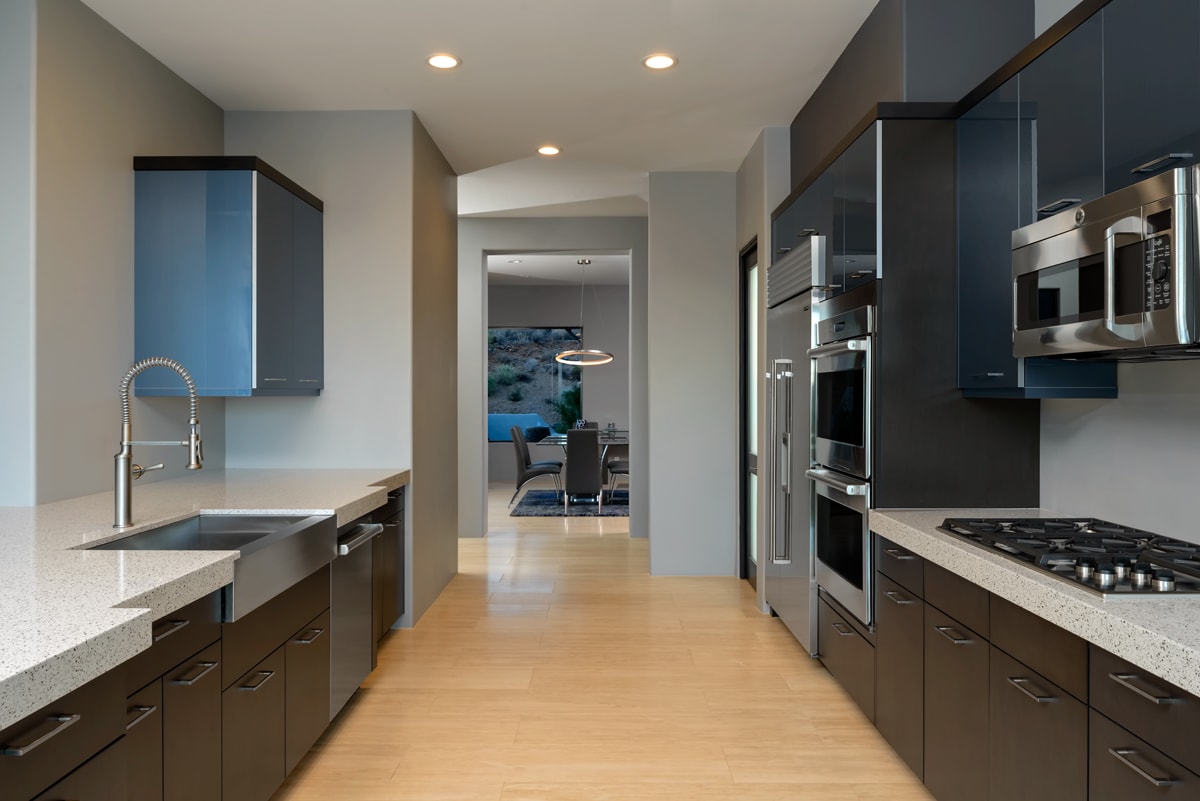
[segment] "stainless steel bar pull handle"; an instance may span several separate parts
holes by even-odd
[[[126,732],[132,729],[157,711],[158,707],[153,705],[147,706],[133,706],[127,711],[130,717],[125,727]]]
[[[848,627],[841,623],[833,622],[831,627],[841,636],[854,636],[855,632]]]
[[[868,350],[870,342],[866,339],[854,339],[842,342],[837,342],[812,348],[807,351],[807,355],[811,358],[827,357],[844,353],[857,352],[864,352]]]
[[[361,524],[357,529],[358,534],[354,538],[343,543],[338,543],[338,556],[344,556],[368,542],[383,531],[383,524],[374,523],[370,524]]]
[[[241,685],[237,688],[241,691],[255,692],[260,688],[275,675],[275,671],[264,671],[256,671],[249,684]]]
[[[295,640],[296,644],[306,645],[310,644],[317,640],[324,632],[325,630],[321,628],[314,628],[308,630],[300,637]]]
[[[865,484],[853,484],[846,482],[834,477],[829,471],[814,469],[807,469],[806,476],[816,482],[829,486],[850,496],[861,495],[866,495],[869,485]]]
[[[884,594],[888,599],[901,606],[910,605],[914,602],[896,591],[886,591]]]
[[[152,640],[156,643],[176,633],[190,624],[190,620],[186,619],[178,619],[166,621],[159,627],[152,630]]]
[[[951,626],[935,626],[936,630],[955,645],[962,645],[969,644],[973,641],[968,638],[960,632],[959,632]]]
[[[24,735],[28,739],[5,745],[0,753],[4,756],[20,757],[25,756],[61,733],[81,719],[81,714],[60,714],[49,716],[42,721],[32,730]]]
[[[769,495],[769,522],[771,557],[772,563],[782,565],[790,564],[790,506],[791,476],[790,439],[791,383],[793,363],[791,359],[775,359],[772,364],[774,381],[771,408],[771,419],[774,435],[772,439],[774,476]]]
[[[1007,677],[1007,681],[1024,695],[1037,703],[1050,703],[1057,700],[1054,696],[1040,695],[1029,689],[1026,685],[1031,683],[1031,679],[1023,677]]]
[[[1104,301],[1105,329],[1112,335],[1125,342],[1136,342],[1143,338],[1143,325],[1118,325],[1116,321],[1116,236],[1130,236],[1143,237],[1145,230],[1142,220],[1137,217],[1128,217],[1120,220],[1105,230],[1105,247],[1104,272],[1105,284]]]
[[[1175,783],[1174,779],[1169,776],[1165,777],[1155,776],[1132,761],[1129,756],[1139,754],[1134,748],[1110,748],[1109,753],[1121,763],[1155,787],[1162,787],[1169,786]]]
[[[218,662],[198,662],[178,678],[171,681],[173,685],[192,686],[218,666]]]
[[[885,553],[889,556],[899,561],[911,561],[917,558],[915,555],[907,553],[895,548],[886,548]]]
[[[1163,705],[1179,703],[1181,699],[1166,695],[1158,695],[1134,685],[1134,681],[1145,680],[1140,675],[1132,673],[1108,673],[1110,679],[1126,689],[1157,705]]]
[[[1071,198],[1061,198],[1036,209],[1038,216],[1048,216],[1082,202],[1080,198]]]
[[[1186,152],[1179,152],[1175,153],[1169,153],[1147,162],[1131,169],[1130,174],[1142,174],[1155,172],[1160,170],[1172,162],[1192,158],[1194,154]]]

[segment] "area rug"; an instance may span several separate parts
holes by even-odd
[[[569,506],[569,512],[564,516],[564,507],[560,496],[553,490],[528,490],[511,512],[510,516],[546,517],[551,516],[587,517],[594,516],[629,516],[629,502],[627,490],[604,491],[603,511],[599,513],[596,502],[583,499],[573,501]]]

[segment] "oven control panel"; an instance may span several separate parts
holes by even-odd
[[[1147,311],[1160,311],[1170,307],[1172,298],[1173,269],[1171,238],[1169,233],[1152,237],[1145,241],[1144,255],[1145,296]]]

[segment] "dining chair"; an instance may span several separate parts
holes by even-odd
[[[528,446],[520,427],[513,425],[509,431],[513,442],[517,469],[516,488],[509,503],[511,507],[524,484],[535,478],[548,475],[553,478],[557,492],[561,494],[562,490],[560,479],[563,463],[556,460],[531,461]]]
[[[630,480],[629,463],[629,459],[611,459],[606,465],[609,477],[609,489],[610,493],[615,490],[617,486],[618,476],[624,475],[626,480],[626,488],[628,489]]]
[[[599,433],[597,429],[572,429],[567,431],[567,470],[564,486],[564,513],[568,512],[571,496],[576,495],[595,496],[598,506],[598,511],[602,511],[603,494],[602,469],[599,440]]]

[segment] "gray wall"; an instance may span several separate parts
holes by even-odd
[[[409,496],[411,503],[407,564],[411,566],[408,605],[401,625],[412,625],[433,603],[458,570],[457,403],[457,319],[457,181],[455,173],[418,118],[413,118],[412,150],[412,298],[410,332],[412,339],[412,480]]]
[[[359,111],[351,112],[229,112],[226,117],[226,141],[229,154],[256,154],[325,201],[325,388],[319,398],[232,398],[228,403],[228,463],[236,467],[413,467],[408,506],[411,582],[408,609],[400,625],[416,622],[457,569],[455,370],[455,184],[453,174],[411,111]]]
[[[35,464],[35,400],[33,291],[35,271],[33,240],[34,164],[34,75],[36,0],[9,0],[0,4],[0,127],[0,342],[5,343],[0,349],[0,423],[0,506],[34,504],[35,484],[30,465]]]
[[[222,110],[76,0],[42,0],[38,3],[36,69],[35,335],[35,418],[22,421],[37,433],[33,453],[4,453],[0,460],[18,459],[17,469],[35,468],[37,503],[112,489],[112,455],[117,451],[120,431],[119,382],[133,358],[133,155],[220,154],[223,145]],[[134,402],[133,417],[137,439],[177,439],[186,429],[186,405],[177,398]],[[200,405],[208,466],[222,466],[223,402],[205,399]],[[144,460],[166,462],[168,469],[153,479],[182,475],[186,453],[157,448],[140,450]],[[28,336],[5,344],[5,349],[30,347]],[[28,296],[23,280],[16,289]]]
[[[649,471],[645,488],[653,499],[650,509],[650,571],[657,575],[734,575],[736,571],[738,355],[738,273],[736,231],[736,177],[734,173],[650,173],[649,246],[647,354],[649,413]]]
[[[629,294],[627,286],[589,286],[583,291],[584,340],[586,347],[607,350],[615,355],[612,364],[582,368],[582,411],[585,418],[597,422],[602,428],[611,422],[618,428],[627,429],[629,425]],[[511,286],[488,286],[488,324],[492,327],[566,327],[580,325],[580,286]],[[513,447],[510,442],[488,443],[488,482],[515,481],[516,469]],[[560,459],[560,454],[545,449],[533,447],[532,458]]]
[[[1200,361],[1119,365],[1118,375],[1119,398],[1112,400],[1042,400],[1041,481],[1041,506],[1060,514],[1095,516],[1200,543],[1194,506],[1197,468],[1200,463]]]
[[[458,370],[459,523],[461,537],[482,537],[487,530],[486,493],[488,454],[486,435],[486,330],[488,322],[485,254],[572,250],[590,250],[630,253],[629,362],[629,427],[631,431],[631,465],[634,475],[645,475],[648,449],[647,437],[646,350],[638,344],[646,342],[647,219],[639,217],[600,217],[592,218],[463,218],[459,220],[459,307]],[[632,536],[646,536],[649,513],[648,492],[635,492],[631,497],[630,528]]]

